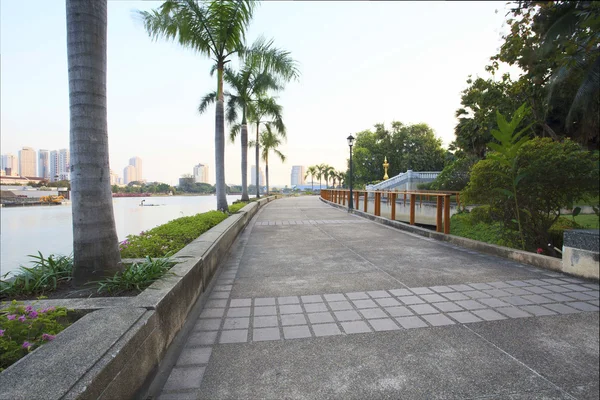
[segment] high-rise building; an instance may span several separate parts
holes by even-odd
[[[6,153],[8,154],[2,155],[2,163],[1,167],[3,171],[5,171],[6,176],[17,176],[18,174],[19,166],[18,157],[11,153]]]
[[[61,149],[59,150],[54,150],[50,151],[49,156],[49,175],[51,181],[70,180],[70,153],[68,149]]]
[[[50,167],[49,160],[50,154],[48,150],[39,149],[38,154],[38,175],[36,176],[46,179],[50,179]]]
[[[121,180],[118,174],[112,170],[110,170],[110,184],[113,185],[119,185],[121,181]]]
[[[251,185],[257,186],[256,185],[256,166],[252,164],[251,169]],[[264,173],[262,167],[260,167],[259,170],[259,186],[264,186],[265,184],[265,178]]]
[[[291,175],[291,186],[295,186],[304,185],[305,183],[305,167],[303,166],[292,166]]]
[[[137,173],[136,169],[137,168],[132,165],[128,165],[128,166],[124,168],[123,175],[123,183],[127,185],[131,182],[137,181],[136,176],[137,178]]]
[[[205,164],[199,164],[193,167],[193,174],[195,182],[198,183],[209,183],[209,167]]]
[[[129,165],[135,167],[135,174],[134,179],[131,180],[134,181],[143,181],[142,166],[142,159],[136,156],[129,159]]]
[[[29,147],[23,147],[19,152],[19,175],[25,177],[32,177],[36,176],[36,155],[35,150]]]

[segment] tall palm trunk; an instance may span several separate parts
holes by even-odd
[[[217,210],[228,211],[228,207],[225,187],[224,164],[225,138],[224,140],[224,104],[223,81],[223,62],[218,62],[218,82],[216,108],[215,123],[215,154],[216,176],[216,184]]]
[[[256,168],[255,172],[256,178],[256,198],[260,198],[260,192],[259,187],[260,189],[259,174],[259,159],[260,161],[259,152],[259,129],[260,121],[257,121],[256,128],[255,154]]]
[[[241,129],[241,147],[242,145],[241,154],[241,161],[242,183],[242,192],[241,201],[249,201],[247,178],[247,170],[248,148],[248,130],[247,123],[244,110],[244,114]]]
[[[108,276],[123,270],[114,219],[110,179],[107,122],[106,86],[107,46],[107,0],[66,0],[66,7],[70,121],[70,161],[73,238],[73,281],[76,286]]]
[[[265,158],[265,165],[266,183],[266,194],[268,197],[269,193],[269,174],[268,159],[268,155],[266,155]]]

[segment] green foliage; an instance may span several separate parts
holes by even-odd
[[[468,183],[470,178],[470,173],[471,167],[479,160],[474,156],[464,156],[445,166],[439,176],[432,182],[422,189],[441,190],[448,190],[459,191],[464,189]]]
[[[161,257],[168,253],[175,253],[202,234],[225,219],[229,215],[219,211],[211,211],[204,213],[198,214],[194,216],[178,218],[167,223],[136,235],[128,235],[126,240],[120,243],[121,258]]]
[[[479,208],[475,208],[471,213],[462,213],[456,214],[451,217],[451,234],[505,247],[519,248],[519,236],[518,232],[505,228],[501,222],[493,222],[487,217],[483,217],[487,212],[472,213]]]
[[[136,291],[140,292],[167,273],[171,267],[175,264],[167,258],[156,258],[146,257],[146,261],[139,263],[134,263],[126,267],[123,272],[117,272],[113,277],[109,277],[95,283],[98,288],[98,293],[104,293],[116,294],[129,291]]]
[[[229,207],[229,213],[232,214],[237,213],[237,212],[251,202],[247,202],[237,201],[230,206]]]
[[[7,279],[8,273],[3,276],[4,280],[0,280],[0,297],[8,297],[16,295],[39,295],[56,289],[61,282],[67,282],[71,280],[73,265],[73,258],[60,255],[51,255],[45,259],[40,251],[37,255],[28,255],[33,259],[30,267],[21,266],[18,273],[12,279]]]
[[[57,334],[66,328],[70,324],[67,320],[67,309],[60,307],[56,308],[52,307],[34,310],[33,306],[25,306],[13,300],[9,307],[0,311],[0,372],[45,343],[54,339]]]

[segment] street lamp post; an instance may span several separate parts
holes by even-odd
[[[353,169],[352,164],[353,166],[352,159],[352,149],[354,141],[355,138],[351,135],[347,137],[347,139],[350,150],[350,158],[349,187],[349,197],[348,208],[348,212],[353,209],[353,198],[352,183]]]

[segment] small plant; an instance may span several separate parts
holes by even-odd
[[[28,255],[33,259],[30,263],[34,264],[30,267],[21,266],[18,273],[12,278],[7,279],[8,273],[2,276],[3,280],[0,280],[0,297],[7,297],[18,294],[20,295],[25,294],[42,294],[56,289],[60,282],[68,282],[71,278],[73,263],[72,256],[52,255],[45,259],[41,252],[36,255]]]
[[[105,279],[94,283],[98,288],[98,293],[104,292],[114,294],[129,291],[136,291],[140,292],[164,275],[175,264],[167,258],[158,258],[154,259],[147,257],[145,261],[141,263],[134,263],[126,267],[124,271],[116,273],[113,277],[105,278]]]
[[[70,324],[67,320],[67,309],[60,307],[52,307],[34,310],[33,306],[26,306],[13,300],[9,307],[0,311],[0,372],[7,368],[36,348],[54,339],[57,334],[66,328]]]

